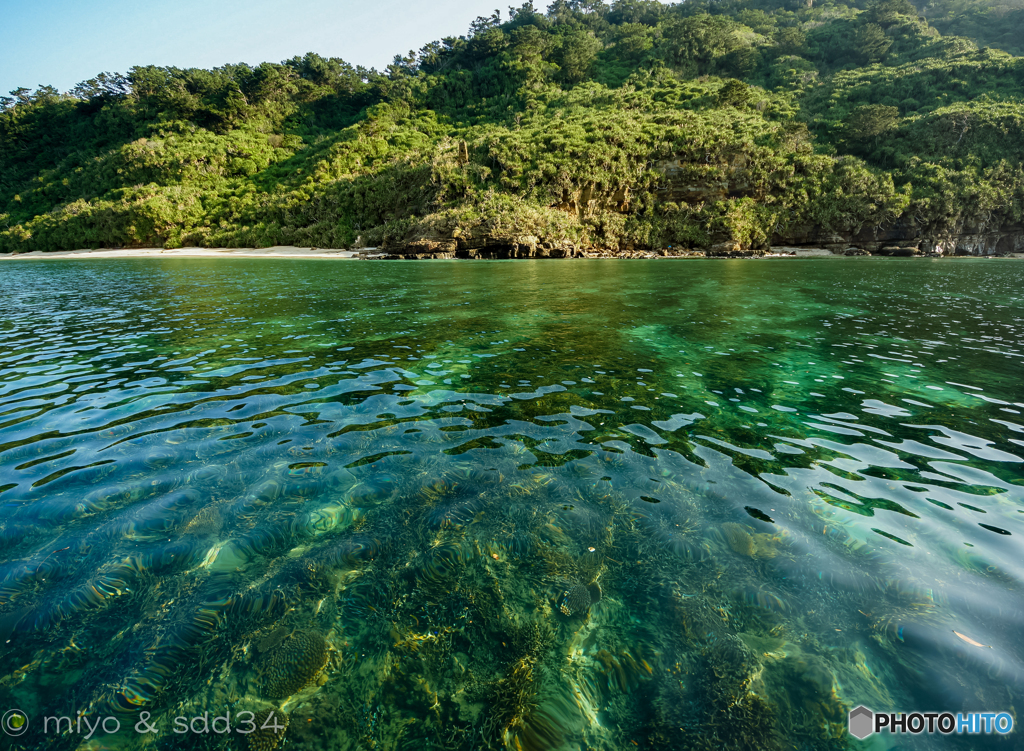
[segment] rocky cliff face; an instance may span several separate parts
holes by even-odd
[[[583,257],[583,251],[570,242],[542,240],[533,235],[510,235],[506,236],[493,236],[449,238],[422,238],[400,243],[388,243],[381,249],[389,255],[413,259],[433,258],[444,259],[458,258],[467,259],[559,258]]]
[[[718,179],[700,175],[703,165],[696,165],[685,160],[675,159],[661,160],[655,164],[655,169],[665,177],[655,192],[658,202],[695,203],[719,200],[731,197],[755,196],[747,170],[747,157],[743,154],[736,154],[728,162],[715,164],[714,173]]]
[[[930,228],[919,225],[907,216],[886,227],[863,227],[856,232],[842,234],[822,231],[818,228],[805,226],[792,228],[771,238],[773,246],[818,247],[841,253],[858,249],[874,255],[962,255],[985,256],[1024,253],[1024,225],[1006,224],[988,227],[964,227]]]
[[[718,257],[745,257],[765,255],[773,248],[803,249],[822,248],[836,254],[855,255],[914,256],[964,255],[987,256],[1024,253],[1024,225],[997,221],[972,226],[961,221],[937,226],[922,224],[907,214],[887,226],[863,226],[855,230],[838,232],[813,226],[792,226],[778,232],[770,239],[770,247],[751,247],[726,236],[715,237],[708,248],[674,248],[670,255],[698,253]],[[459,229],[424,236],[415,234],[386,242],[382,249],[387,255],[414,258],[572,258],[607,253],[625,258],[663,250],[659,248],[626,247],[609,251],[603,248],[582,248],[567,240],[532,235],[488,234],[480,228],[461,234]],[[660,203],[694,204],[748,196],[759,199],[751,185],[746,155],[739,154],[703,173],[703,166],[678,159],[661,160],[653,166],[663,177],[655,188],[655,198]],[[584,221],[602,212],[630,213],[632,196],[627,186],[589,184],[565,191],[551,207]]]
[[[968,255],[1004,255],[1016,253],[1024,253],[1024,225],[1005,225],[997,229],[967,228],[957,234],[939,235],[932,242],[932,248],[945,254]]]
[[[813,227],[797,227],[772,237],[772,249],[824,248],[836,254],[898,256],[943,255],[994,256],[1024,253],[1024,225],[1005,225],[995,229],[967,228],[960,231],[929,232],[902,221],[889,228],[862,228],[856,233],[832,233]],[[530,235],[510,235],[469,238],[418,238],[403,242],[385,244],[381,249],[388,255],[414,259],[434,258],[443,259],[459,258],[470,259],[559,258],[593,257],[595,249],[578,247],[570,241],[545,239]],[[729,241],[716,244],[696,254],[678,248],[667,255],[696,255],[712,257],[754,257],[768,254],[771,249],[750,249],[736,242]],[[625,257],[644,257],[644,249],[630,249],[609,254]],[[609,255],[605,250],[600,256]]]

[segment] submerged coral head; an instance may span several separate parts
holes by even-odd
[[[559,605],[559,609],[562,614],[569,616],[583,612],[589,609],[592,604],[600,600],[602,595],[600,587],[595,583],[587,585],[577,582],[568,587],[562,593]]]

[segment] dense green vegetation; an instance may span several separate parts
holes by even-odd
[[[457,237],[522,236],[601,247],[703,247],[730,239],[755,248],[802,226],[840,234],[907,219],[937,232],[1024,219],[1024,58],[939,32],[906,0],[699,0],[668,6],[653,0],[556,0],[544,13],[528,4],[475,22],[465,36],[446,38],[399,57],[382,73],[311,53],[278,64],[230,65],[212,70],[136,67],[124,74],[102,74],[63,94],[49,87],[11,91],[0,109],[0,251],[156,245],[256,246],[287,244],[341,247]],[[1019,44],[1020,36],[1002,34],[1020,10],[952,0],[919,7],[940,29],[973,34],[991,44]]]
[[[1019,55],[1024,54],[1024,0],[931,0],[927,2],[917,0],[916,4],[922,14],[944,35],[958,35],[970,38],[980,46],[992,46]]]

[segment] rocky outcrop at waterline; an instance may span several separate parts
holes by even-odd
[[[863,227],[855,232],[845,233],[823,232],[813,227],[796,227],[775,235],[772,240],[772,246],[821,247],[838,254],[855,255],[910,256],[922,255],[1003,256],[1024,253],[1024,226],[1017,224],[989,226],[961,226],[934,228],[920,225],[905,215],[888,227]]]
[[[398,243],[385,243],[381,249],[386,255],[415,259],[431,258],[444,259],[460,258],[465,259],[558,258],[584,257],[584,251],[573,242],[566,240],[544,240],[532,235],[486,235],[479,237],[422,237]]]
[[[796,227],[772,236],[771,246],[754,248],[737,241],[725,240],[704,248],[647,248],[641,247],[607,248],[585,247],[567,239],[543,238],[533,235],[484,235],[477,237],[416,237],[399,242],[390,242],[375,250],[378,257],[410,259],[628,258],[681,257],[752,258],[817,249],[828,251],[830,255],[911,257],[918,256],[1009,256],[1024,253],[1024,225],[1008,225],[993,227],[965,227],[955,231],[947,229],[935,230],[917,225],[911,220],[902,218],[889,227],[865,227],[849,233],[826,232],[810,226]]]

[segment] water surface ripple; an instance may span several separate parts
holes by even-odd
[[[239,734],[237,716],[280,716],[293,748],[845,748],[847,711],[861,702],[878,711],[1018,712],[1023,694],[1024,539],[1024,267],[1014,261],[857,259],[786,262],[550,262],[383,264],[261,259],[20,261],[4,265],[0,332],[0,709],[21,709],[30,721],[14,747],[272,748],[285,742],[270,730]],[[173,723],[233,712],[231,737]],[[122,729],[109,733],[44,719],[116,717]],[[905,748],[970,748],[970,739],[921,737]],[[141,734],[133,727],[144,711],[158,732]]]

